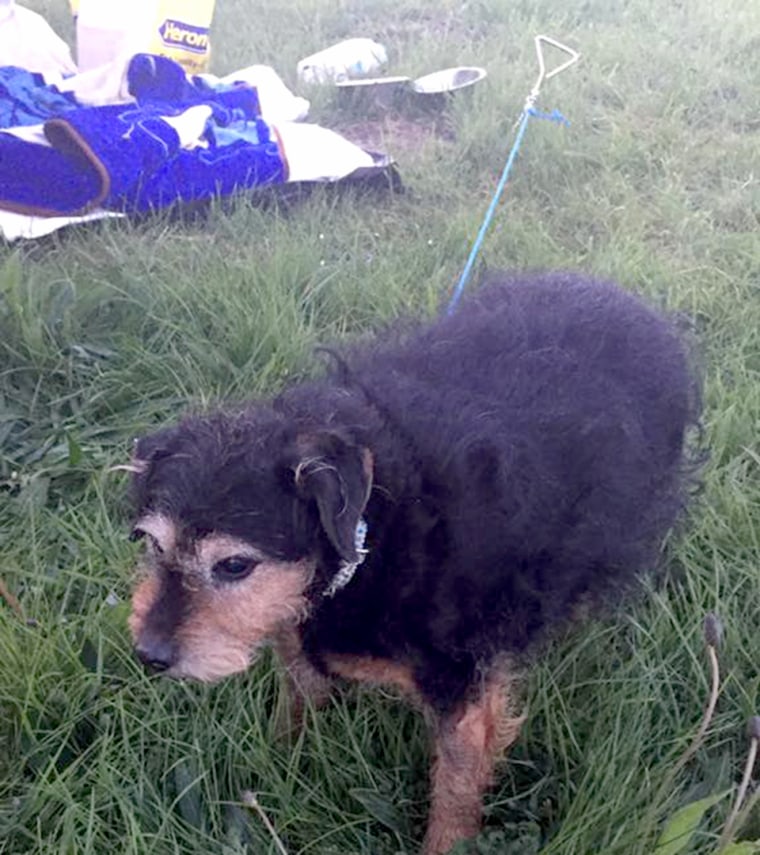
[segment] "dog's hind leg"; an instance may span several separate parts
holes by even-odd
[[[435,724],[434,760],[431,772],[431,810],[422,855],[444,855],[459,841],[476,835],[480,830],[483,792],[491,784],[495,761],[518,737],[524,717],[511,717],[510,679],[505,669],[499,669],[486,680],[478,697],[465,703],[449,715],[437,717]]]
[[[307,704],[312,704],[316,709],[328,701],[333,682],[314,668],[304,656],[299,638],[295,629],[290,629],[281,633],[273,646],[285,669],[285,691],[280,693],[275,714],[275,734],[279,737],[284,737],[297,732],[301,729]]]

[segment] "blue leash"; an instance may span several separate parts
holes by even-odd
[[[471,273],[486,234],[494,215],[520,147],[531,117],[545,119],[569,126],[568,120],[556,109],[549,113],[544,113],[535,109],[534,105],[542,82],[557,74],[578,60],[579,54],[556,41],[545,36],[537,36],[535,40],[540,70],[538,79],[527,99],[521,115],[516,136],[495,192],[487,211],[464,268],[447,307],[447,314],[451,315],[455,311]],[[544,42],[551,44],[570,55],[570,59],[547,74],[545,70],[544,59],[541,46]]]
[[[533,117],[546,119],[569,126],[569,121],[556,110],[549,114],[537,111],[532,106],[523,111],[514,143],[510,152],[497,187],[472,248],[464,269],[461,275],[447,308],[447,315],[453,313],[461,297],[468,280],[486,234],[494,215],[526,131],[529,119]]]

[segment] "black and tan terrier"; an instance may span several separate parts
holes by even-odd
[[[578,607],[620,590],[655,562],[687,493],[685,434],[697,418],[698,394],[687,355],[671,323],[618,287],[566,273],[499,278],[475,292],[453,315],[414,325],[340,353],[331,376],[291,387],[274,399],[185,421],[139,440],[132,465],[137,512],[133,536],[145,539],[144,577],[135,590],[130,624],[138,655],[150,667],[171,677],[213,681],[247,668],[265,644],[281,654],[295,700],[295,718],[304,700],[323,702],[335,677],[396,686],[426,708],[434,727],[430,817],[423,849],[426,855],[438,855],[479,830],[483,795],[498,755],[517,738],[521,726],[514,689],[515,669],[549,630],[565,622]]]

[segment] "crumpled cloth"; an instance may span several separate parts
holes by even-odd
[[[53,30],[42,16],[14,3],[0,15],[0,60],[3,65],[13,65],[29,71],[56,76],[76,74],[77,69],[67,45]]]

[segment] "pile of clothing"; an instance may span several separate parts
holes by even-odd
[[[68,49],[51,30],[53,50],[41,62],[38,37],[33,54],[24,59],[17,49],[14,64],[0,66],[0,230],[8,239],[45,233],[69,222],[101,216],[143,213],[269,185],[299,182],[334,182],[355,174],[369,174],[390,169],[390,158],[365,151],[330,129],[305,122],[310,103],[294,95],[270,66],[252,66],[220,79],[211,75],[190,75],[173,59],[146,53],[116,57],[109,65],[76,74]],[[7,22],[0,18],[0,42]],[[18,36],[18,17],[10,29]],[[16,16],[23,10],[10,6]]]

